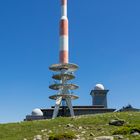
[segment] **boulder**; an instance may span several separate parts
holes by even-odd
[[[111,136],[101,136],[99,137],[95,137],[94,140],[113,140],[115,139]]]
[[[67,127],[74,127],[74,125],[72,124],[67,124]]]
[[[82,126],[79,126],[78,129],[81,130],[82,128]]]
[[[88,135],[93,136],[94,136],[94,134],[92,132]]]
[[[113,135],[114,138],[118,139],[122,139],[125,138],[121,135]]]
[[[109,125],[119,126],[123,126],[125,122],[124,120],[110,120],[109,123]]]
[[[42,136],[40,135],[36,135],[35,137],[34,135],[34,140],[42,140]]]
[[[139,132],[134,132],[130,134],[134,136],[139,136],[140,134]]]
[[[48,133],[52,133],[52,130],[49,130]]]
[[[87,131],[82,131],[81,134],[85,134],[86,132]]]

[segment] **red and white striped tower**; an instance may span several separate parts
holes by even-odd
[[[59,59],[60,63],[67,63],[69,62],[68,55],[69,55],[68,52],[69,52],[68,49],[69,48],[68,45],[68,25],[67,10],[67,0],[61,0],[61,12],[60,27],[60,50]]]
[[[71,117],[72,116],[74,116],[74,111],[73,109],[71,100],[76,99],[79,97],[75,95],[70,91],[78,88],[78,86],[74,84],[67,82],[70,80],[74,79],[75,77],[72,73],[78,69],[78,67],[76,64],[70,63],[69,64],[68,49],[68,27],[67,8],[67,0],[61,0],[61,11],[60,28],[60,45],[59,60],[59,64],[54,64],[49,67],[50,70],[57,72],[60,72],[58,73],[53,75],[52,78],[58,81],[59,79],[59,83],[57,82],[56,82],[48,87],[51,89],[56,90],[59,92],[56,94],[48,97],[51,99],[52,99],[56,100],[55,105],[55,107],[53,113],[52,118],[56,118],[58,114],[59,110],[59,108],[61,105],[62,103],[62,110],[63,110],[59,115],[61,114],[66,115],[65,111],[66,111],[65,105],[66,106],[69,108]]]

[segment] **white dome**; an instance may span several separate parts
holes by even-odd
[[[101,84],[96,84],[94,88],[94,90],[105,90],[104,86]]]
[[[43,116],[43,112],[38,108],[34,109],[33,108],[32,115],[33,116]]]

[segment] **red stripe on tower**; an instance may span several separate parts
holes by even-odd
[[[68,26],[67,11],[67,0],[61,0],[61,13],[60,28],[60,50],[59,59],[60,63],[68,63]]]
[[[60,24],[60,36],[63,35],[67,35],[68,37],[68,20],[66,19],[61,19]]]
[[[62,0],[62,5],[67,5],[67,0]]]

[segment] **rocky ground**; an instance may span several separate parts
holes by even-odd
[[[111,113],[92,115],[80,116],[73,118],[64,118],[62,117],[52,120],[35,121],[29,122],[23,122],[8,124],[0,124],[0,140],[140,140],[140,112],[124,112],[126,113],[120,112],[122,113]]]

